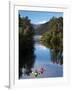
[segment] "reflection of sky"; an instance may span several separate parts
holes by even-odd
[[[40,44],[36,44],[35,47],[35,51],[36,59],[36,63],[50,63],[51,59],[50,52],[50,50],[44,46]]]
[[[28,16],[31,21],[31,23],[37,24],[41,24],[46,22],[50,20],[53,16],[57,17],[61,17],[62,16],[63,18],[63,13],[61,12],[49,12],[35,11],[29,11],[19,10],[19,13],[21,16],[22,17]]]
[[[35,44],[35,48],[36,60],[34,61],[36,61],[33,68],[32,69],[33,75],[31,72],[30,77],[28,74],[28,76],[24,74],[23,73],[21,79],[35,78],[44,78],[53,77],[63,77],[63,66],[58,64],[54,64],[49,60],[51,60],[50,53],[50,49],[49,49],[44,46],[40,44]],[[36,77],[35,76],[34,74],[36,70],[38,73],[41,69],[42,68],[46,69],[45,70],[42,74],[38,74],[38,76]],[[22,72],[26,71],[24,70],[26,69],[23,70],[22,68]]]

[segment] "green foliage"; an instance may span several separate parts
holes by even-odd
[[[42,43],[46,46],[50,48],[51,48],[51,40],[52,36],[50,32],[47,32],[43,34],[41,38],[41,43]]]
[[[63,61],[62,58],[60,56],[62,55],[63,52],[63,20],[62,17],[59,18],[54,18],[54,17],[50,20],[50,27],[51,27],[51,30],[49,32],[47,32],[42,35],[42,37],[41,37],[41,43],[44,44],[45,46],[51,49],[52,52],[52,55],[53,55],[53,60],[52,61],[54,61],[54,62],[60,62],[62,64]],[[59,55],[60,52],[60,55]],[[60,58],[59,58],[60,57]]]
[[[19,27],[19,78],[22,74],[21,69],[24,67],[26,70],[26,74],[29,75],[31,71],[31,69],[33,66],[35,61],[34,48],[34,41],[33,37],[34,35],[34,31],[29,19],[27,18],[29,17],[24,17],[20,19],[20,18],[19,16],[19,20],[22,20],[19,22],[22,22],[18,24],[20,24]]]
[[[53,30],[63,30],[63,18],[61,17],[57,18],[53,17],[49,22],[50,29]]]
[[[19,33],[22,34],[23,32],[22,27],[19,27]]]
[[[19,27],[23,26],[22,25],[22,20],[20,14],[19,15]]]

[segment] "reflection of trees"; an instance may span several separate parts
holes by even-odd
[[[52,61],[55,62],[62,64],[63,64],[63,54],[62,56],[63,52],[63,18],[61,17],[57,18],[54,17],[49,21],[50,23],[49,22],[50,28],[51,29],[50,32],[47,32],[42,35],[41,42],[42,43],[46,46],[51,49],[52,55]]]
[[[22,74],[21,68],[22,70],[23,66],[26,70],[26,74],[29,75],[31,71],[32,66],[33,67],[35,59],[34,50],[34,39],[33,41],[34,31],[32,25],[30,23],[30,19],[29,21],[28,17],[21,18],[19,14],[19,78]]]

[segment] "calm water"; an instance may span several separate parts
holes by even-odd
[[[34,78],[41,78],[54,77],[62,77],[63,75],[63,66],[62,65],[54,64],[51,62],[51,56],[50,49],[39,43],[37,39],[37,43],[36,41],[34,48],[35,46],[35,51],[34,52],[36,56],[34,66],[32,69],[33,72],[38,71],[41,69],[39,68],[44,68],[47,70],[43,72],[45,73],[39,75],[36,77],[35,76],[35,75],[31,73],[28,77],[26,74],[22,74],[21,80],[22,79]],[[21,70],[24,72],[24,69]]]
[[[51,58],[50,49],[45,47],[45,46],[42,45],[38,43],[36,44],[35,45],[35,56],[36,54],[35,64],[49,64],[51,62]]]

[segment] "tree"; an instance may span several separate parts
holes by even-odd
[[[33,36],[34,36],[34,31],[29,19],[28,19],[28,17],[23,17],[23,18],[21,18],[21,22],[22,22],[21,27],[19,27],[19,79],[22,74],[22,72],[21,71],[23,67],[26,69],[26,72],[25,73],[28,75],[29,75],[33,66],[35,61],[35,55],[34,55],[34,39],[33,39]],[[22,30],[21,32],[20,30]],[[21,29],[20,28],[21,28]]]
[[[63,62],[62,58],[63,60],[62,56],[63,50],[63,21],[62,17],[57,18],[53,17],[50,21],[49,25],[50,23],[50,28],[51,28],[50,32],[47,32],[42,35],[41,42],[42,43],[47,47],[51,49],[53,59],[52,57],[52,60],[54,62],[56,62],[62,64]]]
[[[22,20],[20,14],[19,15],[19,27],[23,26],[22,25]]]

